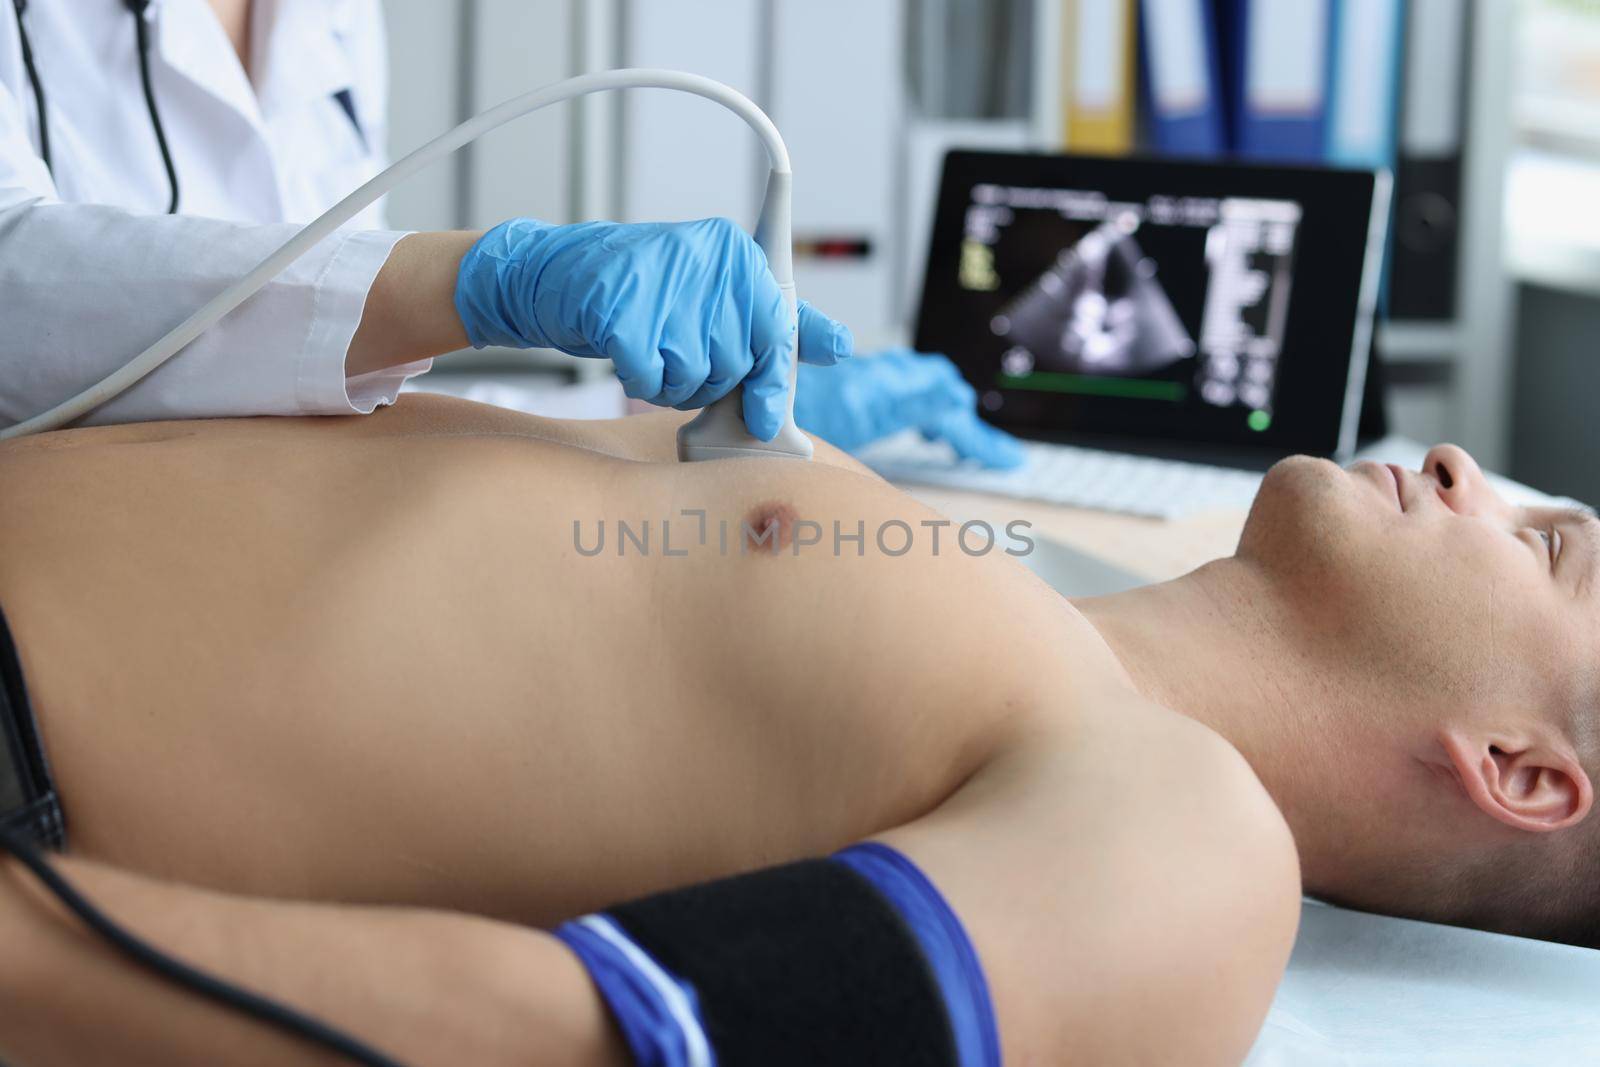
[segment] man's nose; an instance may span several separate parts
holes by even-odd
[[[1440,497],[1449,508],[1459,514],[1485,516],[1498,514],[1505,506],[1488,482],[1475,460],[1464,450],[1452,444],[1441,444],[1428,451],[1422,466],[1422,473],[1435,487]]]

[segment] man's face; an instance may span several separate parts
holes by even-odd
[[[1269,473],[1252,509],[1238,555],[1266,573],[1313,660],[1377,697],[1367,703],[1374,714],[1408,717],[1419,725],[1453,717],[1551,712],[1584,698],[1600,627],[1600,523],[1591,515],[1559,509],[1512,507],[1498,496],[1470,455],[1448,444],[1431,449],[1420,471],[1363,462],[1345,471],[1330,463],[1298,457],[1279,464]]]

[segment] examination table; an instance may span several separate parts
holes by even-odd
[[[1246,1067],[1573,1067],[1600,1063],[1600,951],[1349,911],[1307,900],[1291,962]]]

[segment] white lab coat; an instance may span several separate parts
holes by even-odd
[[[180,216],[165,216],[169,190],[140,83],[133,17],[122,0],[31,0],[25,20],[47,102],[54,180],[40,157],[34,97],[27,81],[12,4],[0,6],[0,426],[16,423],[74,395],[138,353],[380,168],[385,137],[385,44],[378,0],[255,0],[251,82],[206,0],[156,0],[150,5],[152,81],[181,186]],[[376,207],[328,240],[152,375],[84,420],[103,423],[182,417],[365,412],[393,400],[405,378],[428,369],[426,361],[346,380],[343,361],[372,282],[401,233],[382,230]],[[343,89],[354,106],[359,129],[336,96]]]

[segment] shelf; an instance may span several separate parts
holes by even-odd
[[[1455,359],[1461,345],[1461,330],[1455,321],[1439,322],[1390,321],[1378,323],[1377,350],[1386,361],[1431,362],[1449,362]]]

